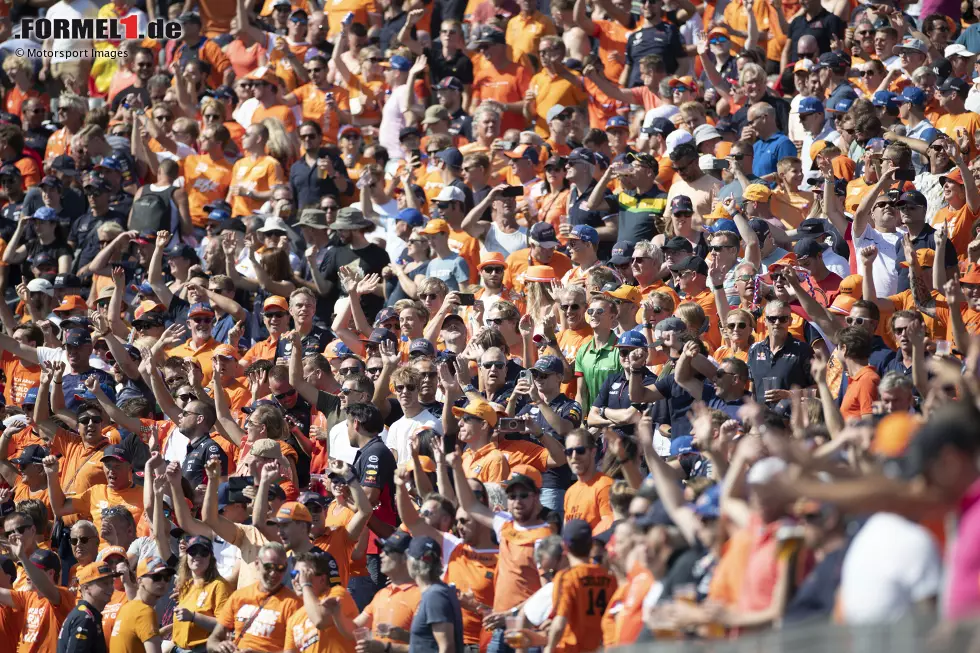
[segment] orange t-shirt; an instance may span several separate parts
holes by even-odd
[[[600,473],[587,482],[579,480],[569,487],[565,494],[564,501],[564,518],[566,522],[572,519],[583,519],[594,529],[604,520],[611,522],[613,514],[609,499],[610,492],[613,482],[612,478]]]
[[[964,130],[969,135],[970,147],[969,155],[964,155],[967,161],[974,159],[979,153],[975,142],[977,133],[980,129],[980,115],[970,111],[966,111],[956,115],[948,114],[940,116],[934,124],[937,129],[955,141],[961,135],[957,132]]]
[[[144,512],[143,501],[143,488],[134,486],[118,492],[107,485],[102,484],[92,486],[83,492],[71,498],[72,505],[77,513],[81,515],[89,515],[98,532],[101,532],[102,516],[103,509],[119,505],[125,507],[133,516],[136,523],[140,526]]]
[[[565,78],[551,73],[547,69],[543,69],[530,79],[530,89],[534,91],[535,95],[534,109],[536,116],[534,123],[534,129],[543,138],[547,138],[550,134],[550,129],[546,119],[548,111],[556,105],[569,106],[576,106],[586,101],[588,96],[579,77],[574,83]]]
[[[421,591],[415,583],[407,583],[396,585],[390,584],[377,592],[370,603],[363,612],[370,617],[375,639],[384,642],[392,641],[385,638],[377,637],[377,627],[378,623],[384,623],[410,631],[412,621],[421,599]]]
[[[463,591],[471,591],[475,599],[484,605],[492,605],[494,600],[494,573],[497,566],[499,553],[497,549],[478,550],[449,534],[443,534],[442,548],[444,561],[447,557],[445,580]],[[463,638],[466,645],[479,644],[482,631],[482,616],[464,608],[462,612],[463,620]]]
[[[17,653],[49,653],[56,650],[61,625],[75,606],[76,598],[70,590],[61,587],[57,588],[60,598],[59,605],[54,605],[47,599],[42,597],[35,591],[11,591],[10,595],[14,605],[12,609],[24,615],[24,626],[21,631],[17,649]]]
[[[250,47],[246,47],[240,39],[236,38],[229,43],[225,48],[225,54],[229,61],[236,78],[240,78],[245,76],[260,66],[260,62],[262,57],[267,54],[265,44],[258,42],[253,43]]]
[[[342,636],[330,619],[328,627],[317,629],[309,619],[305,607],[301,602],[299,609],[288,619],[284,650],[306,653],[355,653],[355,641]],[[344,586],[334,586],[320,599],[334,598],[339,599],[340,613],[353,620],[359,613],[352,597]]]
[[[252,116],[252,125],[256,124],[267,118],[273,119],[282,123],[288,132],[292,132],[296,130],[297,124],[292,108],[285,105],[278,104],[267,108],[261,105],[257,107]]]
[[[525,248],[511,253],[505,260],[504,286],[520,293],[524,293],[526,271],[529,266],[545,265],[549,266],[554,270],[556,278],[561,279],[572,267],[572,262],[566,255],[556,251],[548,263],[544,263],[536,260],[532,257],[530,248]]]
[[[216,162],[209,154],[195,154],[187,157],[179,162],[180,174],[185,180],[185,186],[191,218],[194,225],[202,228],[206,226],[208,213],[204,208],[208,204],[225,199],[232,181],[232,162],[225,159]]]
[[[560,332],[557,336],[557,344],[566,361],[574,362],[578,350],[590,340],[593,338],[593,330],[585,323],[580,329],[567,329]],[[570,382],[562,384],[561,391],[568,397],[575,397],[577,390],[577,380],[574,376]]]
[[[508,611],[523,602],[541,587],[540,580],[534,560],[534,552],[538,541],[552,534],[550,527],[546,523],[528,527],[522,527],[498,513],[494,520],[494,526],[500,546],[495,582],[495,591],[493,607],[494,612]]]
[[[5,351],[0,354],[0,368],[4,372],[5,382],[3,395],[7,405],[21,405],[30,388],[38,387],[41,373],[39,365],[26,363],[9,352]]]
[[[68,496],[80,494],[96,485],[105,485],[107,482],[102,464],[102,454],[104,447],[110,444],[118,444],[120,440],[117,432],[114,438],[106,438],[96,447],[87,446],[79,435],[69,433],[63,429],[59,429],[54,438],[51,447],[52,454],[62,456],[60,463],[60,477],[64,493]]]
[[[291,589],[283,587],[270,597],[262,588],[258,582],[233,592],[227,601],[219,610],[216,616],[217,622],[229,632],[233,632],[237,646],[241,650],[251,649],[265,653],[278,653],[284,649],[287,621],[303,606],[302,601]],[[252,619],[261,604],[262,608],[257,618]],[[247,630],[242,634],[242,630],[250,620]]]
[[[210,383],[213,373],[213,353],[215,348],[220,344],[213,338],[208,338],[210,339],[196,349],[193,343],[193,340],[189,339],[183,344],[166,351],[167,356],[174,356],[184,358],[193,358],[196,363],[201,367],[203,378],[202,384],[206,387]],[[244,199],[237,196],[235,199]]]
[[[346,588],[350,574],[349,568],[351,556],[358,541],[352,540],[345,526],[331,527],[321,535],[313,539],[313,544],[324,551],[331,554],[337,562],[342,586]]]
[[[374,537],[369,528],[365,528],[355,548],[359,550],[359,554],[351,554],[348,571],[350,577],[363,577],[369,575],[366,565],[366,558],[363,552],[366,548],[367,537]],[[324,524],[325,528],[345,528],[355,514],[353,510],[334,501],[327,508]]]
[[[263,156],[257,159],[247,155],[234,164],[232,171],[232,183],[251,191],[268,192],[275,186],[286,183],[286,178],[281,165],[276,159],[270,156]],[[232,197],[231,202],[233,217],[243,217],[251,215],[260,209],[265,200],[252,199],[241,195]]]
[[[642,616],[642,607],[644,599],[655,581],[653,574],[642,564],[638,564],[629,572],[627,590],[623,600],[623,605],[619,625],[619,644],[627,644],[635,642],[644,627]]]
[[[16,85],[11,90],[7,92],[4,103],[5,111],[22,118],[22,106],[25,101],[36,98],[40,100],[46,108],[49,108],[50,102],[49,97],[44,93],[31,89],[26,92],[22,92]]]
[[[343,111],[349,111],[349,92],[343,87],[332,85],[326,90],[319,89],[314,83],[310,82],[295,89],[292,93],[300,103],[303,120],[312,120],[318,123],[322,128],[324,142],[333,145],[337,145],[337,135],[340,125],[336,112],[327,112],[326,105],[326,94],[331,93],[334,98],[337,108]]]
[[[491,100],[503,103],[522,102],[531,82],[531,72],[520,64],[509,62],[501,69],[497,69],[484,57],[478,56],[474,64],[474,81],[472,85],[472,96],[476,101]],[[511,128],[521,130],[526,127],[526,120],[520,112],[507,111],[502,114],[501,133]]]
[[[609,602],[618,586],[616,579],[601,565],[591,564],[583,564],[558,571],[555,577],[553,587],[553,603],[555,616],[561,616],[567,618],[567,623],[558,645],[558,650],[567,653],[589,652],[599,650],[602,644],[602,634],[601,621]]]
[[[625,52],[628,39],[633,30],[626,27],[616,20],[594,20],[595,32],[592,36],[598,38],[598,56],[603,66],[604,73],[609,80],[618,85],[621,74],[625,67]]]
[[[462,454],[463,463],[467,478],[474,478],[484,483],[502,483],[510,477],[510,466],[507,458],[498,448],[496,442],[491,442],[476,450],[469,448]]]
[[[108,648],[115,622],[122,607],[129,601],[125,591],[115,590],[112,595],[109,602],[102,611],[102,624],[106,645]],[[117,583],[122,582],[117,579]]]
[[[526,55],[538,56],[538,45],[542,37],[549,35],[553,35],[557,33],[554,23],[549,17],[536,10],[529,14],[519,13],[508,20],[505,36],[506,42],[510,47],[512,60],[517,61]]]
[[[67,127],[62,127],[52,134],[47,143],[44,157],[45,161],[49,161],[62,154],[71,154],[70,142],[72,134],[69,134]]]
[[[841,406],[841,413],[845,420],[859,418],[872,414],[872,403],[878,399],[878,385],[880,381],[880,377],[873,366],[865,366],[854,376],[850,378]]]
[[[971,211],[968,204],[964,202],[963,206],[959,210],[946,206],[939,209],[932,218],[932,226],[937,227],[946,222],[949,240],[955,248],[961,260],[965,260],[969,244],[972,239],[972,224],[979,215]]]
[[[329,3],[324,3],[323,10],[327,16],[329,29],[327,37],[334,37],[340,33],[342,22],[348,13],[354,12],[354,22],[368,27],[369,14],[381,14],[375,0],[333,0]]]
[[[520,465],[528,465],[543,473],[547,468],[548,452],[543,446],[526,441],[501,439],[497,445],[511,468]]]
[[[241,361],[242,368],[246,368],[251,364],[259,360],[273,360],[278,343],[278,338],[273,335],[268,338],[255,344],[246,352]]]
[[[14,499],[15,503],[29,499],[36,499],[44,503],[48,508],[49,517],[53,518],[53,513],[50,506],[49,493],[46,487],[35,491],[31,491],[28,485],[21,480],[18,479],[13,488],[14,492]]]
[[[629,584],[625,584],[617,586],[616,590],[610,598],[601,622],[603,645],[607,648],[611,648],[619,644],[620,620],[622,613],[624,600],[629,588]]]
[[[42,176],[42,171],[34,159],[25,156],[16,161],[13,165],[21,172],[22,182],[22,187],[26,190],[41,183]]]

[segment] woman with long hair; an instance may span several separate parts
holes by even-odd
[[[223,102],[213,97],[206,97],[201,100],[200,109],[202,120],[202,128],[215,126],[224,125],[228,131],[231,141],[224,144],[224,151],[227,156],[232,157],[240,156],[242,145],[241,145],[245,130],[237,121],[229,119],[229,110]]]
[[[536,281],[526,278],[525,289],[527,297],[527,314],[531,316],[533,324],[542,324],[548,316],[557,314],[555,306],[556,298],[554,292],[554,282],[546,282]],[[542,268],[551,266],[534,266]]]
[[[427,239],[420,228],[415,228],[409,236],[407,250],[407,262],[391,262],[382,272],[386,282],[385,286],[386,306],[393,306],[397,301],[407,298],[413,298],[417,296],[416,278],[421,275],[425,275],[429,262],[432,258],[431,250]]]
[[[228,583],[219,575],[211,539],[201,536],[188,539],[185,553],[181,554],[175,585],[177,593],[177,604],[174,609],[173,629],[170,636],[177,650],[203,653],[206,649],[206,642],[216,623],[216,613],[229,597],[232,590]]]
[[[300,144],[296,135],[287,131],[284,124],[280,121],[272,118],[266,118],[261,123],[267,128],[269,135],[266,147],[268,155],[278,160],[287,172],[300,156]]]
[[[255,248],[250,246],[249,251],[249,256],[255,276],[255,281],[242,275],[236,267],[233,253],[234,241],[229,238],[221,242],[225,249],[226,273],[237,287],[248,292],[264,291],[269,294],[288,297],[295,288],[288,252],[281,247],[263,248],[261,252],[256,253]]]
[[[545,162],[544,168],[545,172],[544,179],[542,183],[543,193],[537,200],[538,206],[538,219],[552,225],[557,233],[562,222],[566,216],[567,197],[570,192],[565,170],[566,158],[559,156],[553,156]]]

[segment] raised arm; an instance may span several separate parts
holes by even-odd
[[[761,267],[761,245],[757,234],[751,227],[749,222],[746,216],[733,197],[723,200],[723,206],[730,214],[736,225],[740,237],[745,246],[745,260],[751,263],[758,269]],[[737,163],[734,159],[730,159],[730,166]]]
[[[442,533],[428,524],[425,519],[420,516],[408,492],[407,483],[411,478],[412,472],[402,467],[395,475],[396,493],[396,506],[401,520],[413,537],[427,536],[432,538],[438,542],[442,542]]]
[[[147,280],[162,305],[166,307],[170,306],[174,296],[166,282],[164,277],[162,268],[163,254],[171,237],[170,231],[161,230],[157,232],[154,250],[151,258],[147,276]]]
[[[637,436],[645,455],[658,497],[687,542],[692,546],[697,540],[697,534],[701,525],[700,521],[684,500],[683,489],[677,470],[669,465],[653,448],[653,418],[645,414],[637,428]],[[703,404],[698,403],[694,406],[700,406],[699,410],[704,410]]]
[[[826,372],[828,361],[822,349],[816,348],[811,359],[811,373],[817,385],[820,400],[823,411],[824,420],[831,438],[837,437],[844,428],[844,420],[828,385],[826,377]]]
[[[8,536],[8,545],[11,553],[17,558],[19,565],[24,571],[34,590],[39,596],[48,600],[53,606],[61,606],[61,595],[56,584],[44,570],[30,561],[30,557],[26,551],[27,547],[22,534],[15,533]]]
[[[237,447],[241,447],[242,443],[248,436],[232,415],[227,395],[216,374],[211,381],[212,390],[218,424],[220,427],[220,432]]]
[[[597,26],[588,15],[586,4],[586,0],[576,0],[573,9],[573,23],[583,29],[587,36],[591,37],[596,34]]]
[[[213,539],[215,534],[211,527],[202,521],[195,518],[186,500],[181,483],[182,478],[180,464],[172,461],[166,468],[165,475],[173,502],[173,508],[178,524],[183,530],[192,535],[200,535]],[[214,495],[217,496],[217,485],[220,481],[220,462],[218,462],[218,476],[214,479],[215,483],[213,490]],[[212,480],[209,476],[209,487]]]
[[[111,272],[113,284],[113,293],[106,311],[109,322],[109,330],[119,339],[128,339],[130,330],[122,318],[126,284],[125,269],[119,266],[114,266]],[[138,378],[138,369],[136,369],[137,377],[129,376],[131,371],[125,363],[120,366],[129,378]]]
[[[487,196],[468,213],[461,224],[461,230],[465,231],[476,239],[482,237],[487,228],[479,224],[480,219],[503,190],[508,187],[507,184],[501,184],[491,189]]]
[[[783,276],[793,289],[796,297],[802,307],[823,332],[826,337],[833,343],[837,343],[837,335],[841,327],[825,307],[818,302],[816,298],[804,289],[796,274],[792,272]]]
[[[889,162],[882,166],[879,179],[863,197],[854,215],[852,230],[852,236],[855,241],[863,235],[870,221],[872,209],[880,194],[894,183],[895,179],[896,168]],[[838,226],[838,230],[842,234],[844,233]],[[825,179],[825,184],[830,182]]]
[[[205,469],[208,480],[202,510],[202,521],[211,527],[214,534],[230,543],[239,542],[239,531],[238,526],[220,515],[218,508],[218,488],[221,471],[219,459],[213,458],[206,463]]]
[[[460,507],[464,510],[474,519],[489,528],[493,528],[494,515],[490,508],[479,502],[466,480],[466,476],[461,457],[457,453],[447,454],[447,460],[452,468],[457,496],[460,502]]]
[[[635,103],[633,94],[627,89],[613,83],[607,79],[602,71],[593,66],[587,66],[583,72],[585,76],[593,82],[600,90],[611,98],[629,104]]]

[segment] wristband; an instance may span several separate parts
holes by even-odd
[[[645,368],[634,369],[636,368],[630,368],[630,371],[631,375],[640,375],[645,373],[647,368],[643,367]]]
[[[53,381],[54,384],[61,385],[62,383],[62,381]]]

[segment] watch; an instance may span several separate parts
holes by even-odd
[[[606,407],[604,406],[598,409],[599,416],[604,419],[606,419]]]
[[[477,392],[477,388],[471,384],[467,384],[467,385],[462,388],[462,389],[464,393],[471,392]]]

